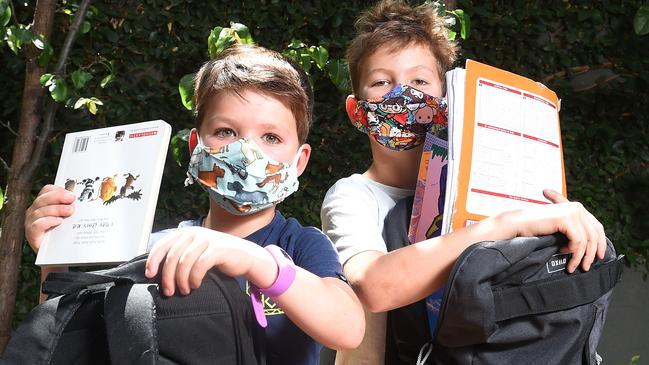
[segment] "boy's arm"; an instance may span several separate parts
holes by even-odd
[[[454,262],[464,249],[474,243],[482,241],[507,239],[519,236],[536,236],[561,232],[568,237],[569,242],[563,251],[574,253],[568,265],[568,271],[572,273],[580,263],[584,270],[588,270],[595,256],[603,258],[606,245],[603,227],[580,203],[571,203],[557,193],[547,191],[546,196],[557,204],[553,204],[531,209],[507,212],[481,221],[472,225],[443,236],[434,238],[393,251],[387,254],[375,251],[368,251],[355,255],[346,262],[344,267],[345,273],[362,302],[372,311],[379,312],[401,307],[421,299],[443,286]]]
[[[228,276],[244,276],[258,288],[267,288],[273,284],[278,274],[277,264],[268,251],[253,243],[240,238],[200,227],[191,227],[178,230],[160,240],[154,247],[147,262],[146,277],[155,277],[160,263],[164,260],[162,272],[162,288],[165,295],[172,295],[177,289],[183,294],[188,294],[192,288],[197,288],[208,270],[215,267]],[[287,291],[273,299],[284,311],[291,320],[306,333],[320,343],[334,349],[347,349],[356,347],[362,340],[365,326],[363,310],[360,302],[350,287],[338,278],[321,278],[300,267],[296,267],[296,278]]]

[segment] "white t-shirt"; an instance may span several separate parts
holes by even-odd
[[[362,252],[371,251],[387,252],[386,244],[383,239],[382,232],[386,215],[396,204],[400,200],[414,194],[414,190],[393,187],[376,182],[360,174],[355,174],[338,181],[329,189],[324,199],[321,210],[322,231],[331,239],[339,253],[339,257],[343,266],[351,257]],[[355,350],[337,352],[336,365],[354,364],[383,364],[385,349],[386,313],[371,313],[366,309],[366,327],[365,336],[360,346]]]
[[[321,212],[322,230],[331,239],[339,253],[340,260],[343,265],[353,256],[359,253],[372,250],[383,252],[387,252],[386,245],[382,236],[384,221],[387,214],[399,200],[414,194],[414,190],[398,188],[378,183],[360,174],[354,174],[348,177],[338,180],[327,192],[322,205]]]

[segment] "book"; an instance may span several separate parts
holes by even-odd
[[[541,204],[550,204],[542,194],[543,188],[551,188],[566,196],[566,187],[559,119],[560,101],[554,92],[543,85],[525,77],[468,59],[464,69],[457,68],[446,73],[448,116],[448,143],[430,132],[425,138],[409,230],[409,241],[414,243],[450,232],[501,212]],[[434,335],[443,293],[442,288],[425,298],[430,334]]]
[[[448,142],[432,132],[428,132],[425,138],[415,191],[411,218],[408,235],[409,241],[413,243],[437,236],[441,233],[445,191],[448,156]]]
[[[446,204],[441,233],[444,234],[502,212],[536,205],[552,203],[542,195],[543,188],[551,188],[567,196],[559,116],[560,101],[553,91],[541,84],[525,77],[468,59],[464,69],[455,69],[446,74],[449,121],[449,155],[446,191]]]
[[[57,265],[87,265],[120,263],[146,252],[171,133],[171,126],[162,120],[144,122],[65,134],[66,135],[54,184],[73,192],[76,196],[74,214],[63,220],[62,224],[54,228],[46,235],[37,255],[36,264],[40,266]]]

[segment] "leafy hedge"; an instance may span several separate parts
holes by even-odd
[[[563,98],[561,113],[570,199],[582,201],[605,225],[608,235],[633,263],[646,266],[649,255],[649,222],[645,207],[649,205],[649,124],[646,119],[649,108],[649,37],[633,33],[633,18],[642,4],[638,1],[602,1],[595,5],[585,1],[565,1],[544,6],[542,2],[518,0],[485,2],[459,1],[457,5],[472,19],[471,36],[462,42],[463,58],[472,58],[543,81]],[[79,37],[73,51],[69,73],[80,68],[96,75],[85,87],[104,103],[93,116],[87,109],[67,109],[59,111],[52,140],[38,178],[34,183],[34,194],[43,185],[53,181],[65,133],[82,129],[162,118],[171,123],[175,132],[192,126],[193,118],[180,101],[178,84],[182,76],[195,71],[207,58],[207,37],[215,26],[227,27],[232,22],[246,24],[257,44],[283,51],[294,40],[326,47],[331,58],[342,58],[345,46],[353,34],[353,21],[366,3],[358,1],[313,0],[309,1],[178,1],[129,1],[106,0],[95,2],[88,20],[91,28]],[[319,208],[327,188],[337,179],[365,169],[369,164],[369,150],[364,137],[350,126],[343,111],[344,97],[323,73],[312,72],[316,97],[315,122],[309,140],[314,150],[308,169],[301,179],[301,190],[282,204],[282,211],[308,224],[319,226]],[[207,197],[197,188],[183,188],[185,165],[179,167],[170,154],[166,165],[155,221],[155,229],[173,226],[180,220],[194,217],[207,211]],[[24,64],[4,46],[0,51],[0,64],[4,65],[0,81],[6,87],[0,88],[0,121],[15,128],[18,122]],[[38,271],[33,265],[34,256],[26,245],[19,286],[16,320],[20,319],[35,304],[38,288]],[[60,7],[56,17],[53,48],[58,49],[75,7],[68,2]],[[14,138],[9,128],[0,128],[0,157],[9,162]],[[17,19],[23,23],[30,23],[34,1],[27,1],[27,7],[14,1]],[[114,81],[102,89],[101,80],[108,75],[114,75]],[[0,187],[6,185],[6,171],[0,173]],[[187,152],[181,147],[181,152],[187,161]]]

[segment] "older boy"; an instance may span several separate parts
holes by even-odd
[[[277,53],[255,46],[234,46],[217,59],[206,63],[197,74],[195,90],[197,128],[192,131],[190,142],[192,153],[188,174],[188,182],[198,182],[210,196],[210,209],[207,216],[181,223],[178,228],[158,239],[150,253],[145,274],[153,278],[164,260],[161,286],[164,294],[172,295],[177,291],[185,295],[199,286],[206,272],[214,266],[227,275],[245,277],[259,323],[269,322],[266,329],[267,364],[317,364],[321,345],[341,349],[357,347],[363,337],[364,324],[361,306],[350,287],[342,279],[342,270],[331,242],[316,228],[302,226],[294,219],[285,219],[274,206],[298,188],[297,179],[307,165],[311,149],[306,143],[312,110],[312,93],[306,76],[300,68]],[[71,214],[73,198],[62,189],[49,186],[43,189],[27,213],[26,226],[28,239],[35,251],[39,248],[44,232]]]
[[[382,234],[385,217],[400,199],[413,194],[417,176],[422,141],[426,131],[415,123],[408,124],[408,110],[393,110],[386,120],[369,114],[364,108],[367,99],[385,97],[396,104],[413,95],[421,95],[432,100],[444,94],[443,76],[456,59],[456,45],[448,39],[443,20],[429,3],[413,8],[401,1],[382,1],[361,16],[356,25],[358,33],[348,48],[347,54],[354,95],[348,96],[347,107],[349,118],[356,127],[368,135],[372,156],[372,163],[366,172],[341,179],[326,193],[321,212],[323,230],[335,244],[348,279],[368,310],[366,335],[358,351],[338,353],[337,363],[359,364],[364,363],[374,364],[391,363],[399,358],[416,359],[417,353],[384,358],[385,332],[385,312],[419,301],[443,286],[454,261],[463,250],[474,242],[563,232],[570,240],[565,250],[574,253],[567,268],[571,273],[581,263],[583,269],[588,270],[596,254],[602,259],[605,248],[603,227],[581,204],[569,202],[555,191],[544,191],[545,196],[554,203],[534,209],[506,212],[446,235],[401,248],[388,253]],[[400,124],[395,132],[395,120]]]

